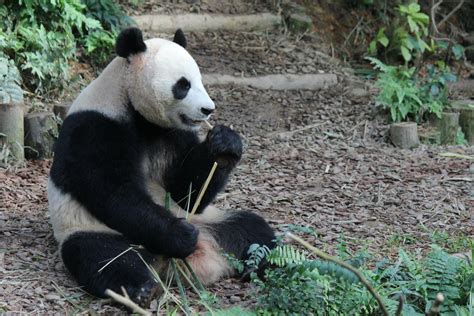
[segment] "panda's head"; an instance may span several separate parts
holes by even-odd
[[[186,50],[186,40],[182,31],[178,28],[172,41],[161,39],[152,39],[144,41],[140,30],[136,28],[128,28],[119,34],[116,45],[117,55],[128,60],[125,67],[125,76],[126,92],[130,101],[135,109],[149,121],[163,127],[195,130],[199,128],[202,121],[207,120],[216,107],[203,86],[200,71],[195,61]]]

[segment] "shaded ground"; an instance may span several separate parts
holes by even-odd
[[[219,108],[212,123],[231,125],[243,135],[246,148],[244,157],[225,193],[218,197],[217,204],[224,208],[243,208],[255,210],[266,217],[278,231],[284,230],[283,223],[315,227],[319,238],[306,238],[312,243],[332,253],[343,234],[351,249],[368,247],[381,257],[393,254],[401,243],[410,248],[427,249],[435,232],[446,235],[453,242],[474,234],[472,175],[469,160],[443,158],[438,154],[447,151],[473,156],[474,149],[463,147],[435,147],[423,146],[414,150],[399,150],[386,143],[387,124],[377,116],[370,100],[351,97],[346,79],[326,92],[297,91],[278,92],[231,86],[208,89]],[[61,313],[118,311],[105,301],[99,301],[82,292],[68,276],[59,260],[47,214],[46,181],[51,161],[27,162],[25,167],[0,172],[0,250],[0,310],[42,313],[57,311]],[[242,71],[246,75],[297,71],[302,73],[304,65],[310,65],[316,70],[342,72],[329,63],[317,58],[314,40],[303,43],[296,38],[279,35],[275,32],[266,34],[194,34],[189,40],[192,51],[205,72],[217,71],[230,74]],[[251,305],[254,299],[248,285],[234,280],[225,280],[212,287],[223,305]],[[450,245],[452,250],[462,250],[462,242]],[[265,47],[252,50],[245,47]]]

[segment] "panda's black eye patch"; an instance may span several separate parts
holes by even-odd
[[[185,98],[188,92],[191,87],[191,83],[184,77],[182,77],[173,85],[172,89],[173,95],[175,99],[180,99],[180,100]]]

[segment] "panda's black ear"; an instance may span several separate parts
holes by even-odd
[[[173,41],[184,48],[186,48],[187,44],[187,41],[183,32],[181,28],[177,29],[174,35]]]
[[[143,36],[141,30],[133,27],[122,30],[117,39],[116,44],[116,51],[117,55],[124,58],[128,58],[131,55],[143,52],[145,52],[147,47],[143,40]]]

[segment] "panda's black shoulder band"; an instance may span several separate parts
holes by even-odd
[[[116,51],[117,55],[124,58],[128,58],[131,55],[143,52],[145,52],[147,47],[144,42],[142,33],[140,29],[132,27],[133,28],[128,28],[123,30],[119,35],[116,42]]]

